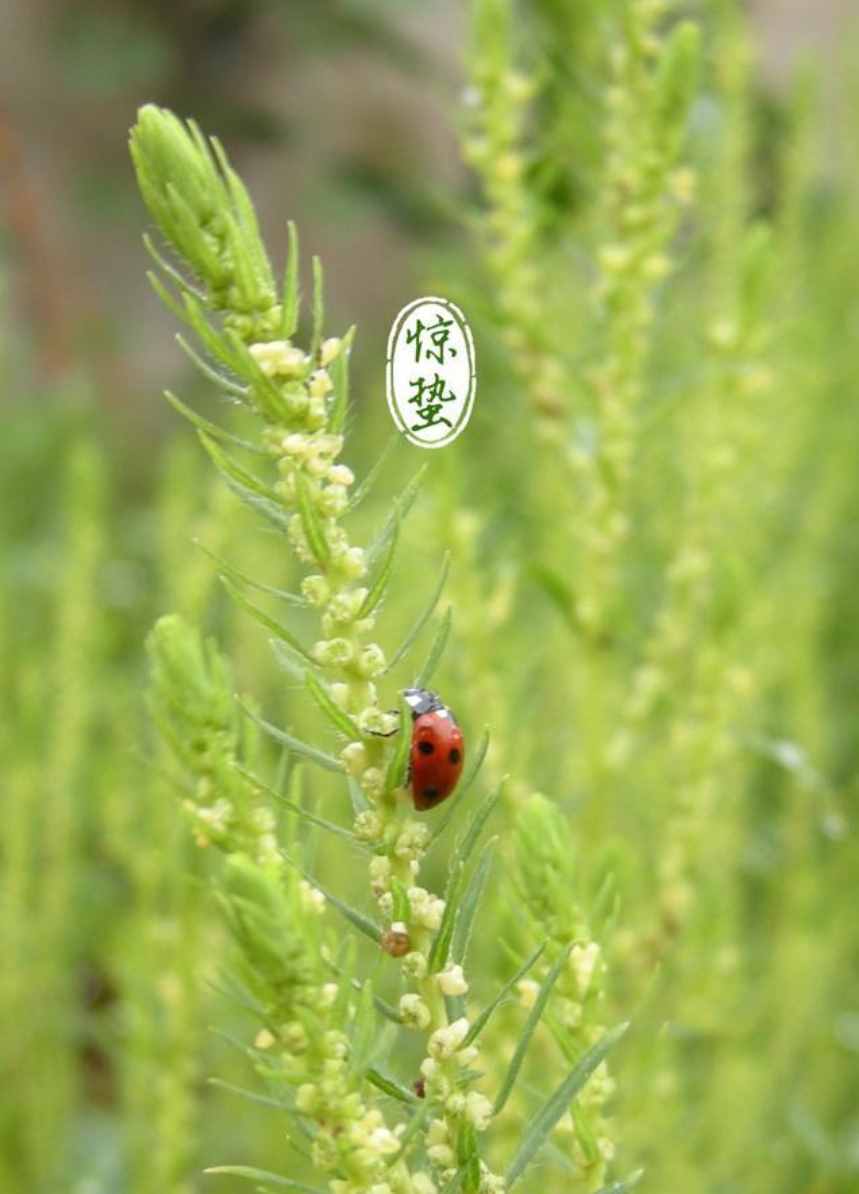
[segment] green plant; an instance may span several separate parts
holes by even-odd
[[[417,487],[410,483],[369,550],[353,546],[342,524],[352,504],[353,473],[339,462],[348,407],[347,369],[352,333],[341,339],[323,338],[322,270],[315,260],[313,315],[307,352],[293,342],[299,321],[297,237],[292,229],[283,295],[278,295],[249,198],[218,144],[166,112],[147,106],[132,133],[131,149],[144,199],[188,275],[181,274],[149,246],[175,294],[152,278],[167,305],[196,332],[209,362],[187,349],[209,379],[248,408],[255,431],[250,442],[203,420],[177,400],[231,489],[286,537],[301,564],[310,569],[296,594],[267,589],[271,595],[318,618],[321,636],[308,646],[292,626],[264,611],[248,593],[266,588],[229,568],[223,579],[234,599],[274,636],[287,669],[345,744],[337,755],[298,738],[234,702],[228,665],[216,648],[176,616],[160,620],[151,637],[154,716],[191,782],[184,800],[198,845],[217,847],[226,857],[215,886],[236,950],[230,989],[259,1017],[259,1029],[247,1051],[297,1135],[307,1138],[313,1166],[327,1176],[335,1194],[365,1191],[501,1190],[516,1182],[618,1036],[618,1030],[566,1051],[573,1068],[528,1125],[504,1180],[488,1166],[480,1139],[506,1101],[545,999],[530,1018],[495,1106],[479,1089],[478,1039],[495,1005],[471,1019],[466,1014],[466,953],[491,860],[491,842],[472,860],[499,793],[478,803],[450,856],[444,899],[418,884],[423,857],[447,824],[447,815],[435,830],[409,816],[405,788],[410,724],[408,710],[386,712],[378,684],[413,644],[411,633],[390,660],[371,637],[383,597],[396,576],[396,547]],[[317,883],[294,827],[299,819],[353,846],[365,859],[378,917],[369,917]],[[329,904],[382,955],[397,961],[405,990],[394,1007],[379,995],[355,952],[311,912]],[[351,795],[355,815],[352,830],[308,811],[301,798],[302,764],[337,774]],[[389,1037],[385,1019],[416,1039],[419,1098],[405,1075],[387,1076],[373,1064]],[[283,747],[291,778],[286,792],[260,778],[260,731]],[[443,619],[417,683],[428,684],[448,637],[449,612]],[[241,462],[237,451],[270,456],[277,476],[272,482]],[[250,1166],[217,1169],[299,1188],[292,1176],[266,1175]],[[461,784],[461,802],[477,777],[480,757]],[[547,994],[566,958],[563,954],[544,985]],[[282,803],[288,831],[279,837],[277,812]]]

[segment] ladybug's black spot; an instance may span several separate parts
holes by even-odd
[[[438,789],[434,787],[428,787],[423,790],[422,797],[428,800],[435,800],[438,795]]]
[[[456,748],[452,748],[449,753],[449,760],[451,764],[458,764],[461,758],[460,751]]]
[[[429,755],[433,753],[435,748],[432,742],[425,740],[421,740],[418,744],[418,748],[419,752],[425,755]]]

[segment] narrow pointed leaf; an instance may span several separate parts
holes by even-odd
[[[256,451],[255,446],[243,440],[221,427],[200,415],[188,406],[169,390],[164,390],[164,396],[174,409],[190,422],[199,431],[204,433],[212,439],[234,444],[236,446],[248,451]]]
[[[338,773],[343,773],[343,765],[339,759],[306,743],[263,719],[239,701],[240,708],[250,717],[272,738],[288,748],[292,752],[313,762],[327,770]]]
[[[423,465],[414,475],[394,502],[391,514],[369,547],[366,554],[371,567],[385,548],[395,526],[404,522],[416,499],[428,465]]]
[[[452,610],[449,606],[445,612],[440,623],[426,661],[415,680],[414,686],[420,688],[427,687],[439,664],[444,653],[450,632],[452,620]]]
[[[340,733],[347,737],[351,741],[360,740],[362,736],[361,732],[356,724],[345,711],[338,706],[323,683],[308,669],[305,678],[305,685],[321,710]]]
[[[338,434],[343,430],[349,409],[349,357],[356,330],[353,324],[342,339],[339,353],[329,368],[329,372],[333,387],[333,399],[329,421],[329,428],[332,433]]]
[[[174,337],[182,350],[202,374],[206,378],[214,383],[216,387],[238,400],[241,404],[246,405],[248,400],[248,388],[220,373],[199,354],[180,333]],[[247,445],[247,450],[263,455],[268,455],[266,449],[258,445],[239,441],[243,447]]]
[[[323,1194],[319,1189],[269,1171],[248,1166],[234,1166],[228,1165],[206,1168],[203,1173],[214,1175],[227,1175],[240,1177],[245,1179],[299,1192],[299,1194]]]
[[[389,672],[408,652],[433,614],[439,599],[446,583],[450,564],[450,552],[445,552],[437,581],[429,601],[399,647],[388,662],[385,671]]]
[[[297,329],[299,318],[299,253],[298,234],[294,222],[288,221],[288,247],[283,286],[283,302],[281,331],[284,339],[289,340]]]
[[[324,830],[342,838],[357,846],[364,847],[350,830],[333,822],[317,816],[280,792],[266,784],[255,775],[236,762],[234,768],[257,789],[288,809],[302,819]]]
[[[271,617],[249,600],[238,586],[233,583],[228,577],[222,575],[220,579],[224,587],[235,602],[278,639],[286,644],[296,653],[309,663],[314,664],[312,657],[305,647],[301,643],[282,623]]]
[[[379,1090],[396,1100],[407,1105],[412,1106],[418,1102],[417,1096],[394,1080],[382,1074],[371,1066],[365,1073],[367,1080]]]
[[[262,514],[281,531],[287,531],[291,515],[277,494],[258,478],[246,470],[223,452],[212,437],[202,431],[199,433],[201,441],[216,467],[232,490],[251,508]]]
[[[565,1112],[574,1098],[584,1086],[592,1074],[627,1030],[629,1023],[623,1023],[608,1032],[590,1049],[582,1057],[530,1122],[524,1133],[521,1145],[505,1176],[506,1187],[510,1190],[526,1169]]]
[[[301,472],[296,472],[295,477],[299,512],[306,540],[312,553],[321,566],[326,566],[330,558],[330,549],[317,511],[312,502],[306,479]]]
[[[243,585],[267,594],[295,607],[307,608],[308,604],[305,598],[297,594],[255,580],[244,573],[215,553],[199,540],[192,540],[217,566],[219,571],[231,579]]]
[[[375,943],[378,944],[381,938],[381,930],[377,924],[357,909],[352,907],[320,885],[317,880],[308,873],[302,872],[305,879],[329,901],[356,929]]]
[[[570,950],[566,949],[558,958],[543,982],[517,1044],[495,1102],[494,1114],[498,1115],[505,1105],[514,1086],[532,1038],[541,1019],[552,990],[562,970],[567,964]]]
[[[400,725],[397,735],[395,748],[387,766],[385,781],[385,791],[390,793],[406,783],[406,774],[411,738],[411,712],[405,702],[401,700],[400,711]]]
[[[514,989],[516,985],[528,972],[540,957],[546,948],[544,942],[534,952],[523,965],[501,989],[495,998],[477,1017],[472,1024],[464,1041],[464,1047],[475,1041],[494,1013],[503,1001]]]
[[[361,618],[369,616],[381,601],[384,595],[392,573],[394,559],[399,541],[399,521],[397,521],[390,539],[387,550],[377,575],[370,587],[358,615]]]
[[[324,281],[322,264],[318,256],[314,255],[312,259],[313,293],[312,316],[312,325],[310,349],[311,356],[316,358],[322,341],[324,322]]]
[[[358,506],[372,489],[393,449],[401,441],[400,432],[395,432],[389,440],[379,456],[363,480],[354,490],[349,502],[348,510],[352,511]]]

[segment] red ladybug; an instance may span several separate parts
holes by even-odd
[[[464,741],[462,732],[452,712],[435,693],[420,687],[404,690],[403,695],[413,714],[413,723],[410,753],[410,784],[415,810],[424,811],[434,807],[452,794],[462,772],[464,757]]]

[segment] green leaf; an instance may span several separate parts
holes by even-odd
[[[324,324],[324,284],[322,264],[318,256],[314,255],[312,259],[313,292],[312,313],[312,326],[310,348],[310,354],[315,360],[322,342]]]
[[[300,303],[299,294],[299,249],[297,229],[293,221],[288,221],[288,248],[283,287],[283,298],[281,332],[284,339],[289,340],[298,328]]]
[[[174,408],[179,413],[201,432],[207,434],[210,438],[230,443],[247,451],[258,451],[251,442],[245,441],[201,416],[183,402],[169,390],[164,390],[164,397]]]
[[[382,935],[379,926],[365,915],[322,887],[314,877],[302,871],[305,879],[317,890],[360,932],[374,943],[379,944]]]
[[[349,1062],[350,1073],[359,1079],[363,1076],[368,1068],[376,1035],[376,1023],[372,983],[368,978],[363,985],[353,1024]]]
[[[389,672],[408,652],[433,614],[447,579],[450,563],[450,552],[445,552],[436,585],[429,601],[399,647],[395,652],[386,666],[385,673]]]
[[[460,1122],[457,1138],[457,1157],[461,1175],[464,1194],[477,1194],[480,1184],[480,1157],[475,1127],[466,1118]]]
[[[180,347],[200,372],[218,388],[235,399],[244,406],[248,405],[249,392],[247,388],[220,373],[201,356],[194,349],[181,334],[177,333],[175,338]],[[267,450],[262,446],[239,441],[242,447],[261,455],[268,455]]]
[[[249,600],[237,585],[232,582],[228,577],[221,575],[221,582],[233,600],[279,640],[285,643],[297,654],[310,664],[315,666],[315,662],[310,654],[297,638],[281,623],[271,617]]]
[[[157,247],[148,234],[143,234],[143,242],[147,251],[162,271],[178,288],[183,293],[189,293],[201,302],[206,303],[206,297],[203,292],[198,289],[160,253]]]
[[[305,677],[305,683],[308,690],[320,708],[339,732],[347,737],[351,741],[360,740],[362,736],[361,732],[356,724],[345,711],[340,708],[333,699],[326,687],[312,672],[308,670]]]
[[[518,982],[523,978],[542,955],[546,947],[545,942],[537,948],[523,965],[501,989],[495,998],[477,1017],[472,1024],[464,1041],[464,1047],[474,1042],[504,999],[512,992]]]
[[[252,509],[261,514],[283,533],[288,530],[291,514],[277,494],[251,473],[244,469],[219,449],[214,439],[201,430],[199,436],[210,457],[232,491],[246,504]]]
[[[385,547],[395,527],[403,523],[411,509],[418,495],[428,465],[422,465],[394,501],[392,511],[382,528],[367,550],[367,558],[370,565],[374,564]]]
[[[313,555],[322,568],[326,567],[330,559],[330,550],[318,512],[311,499],[309,488],[304,475],[300,472],[295,472],[295,478],[299,512],[306,540]]]
[[[207,1078],[208,1085],[232,1093],[247,1100],[279,1110],[294,1113],[294,1109],[288,1103],[236,1085],[215,1077]]]
[[[266,784],[255,775],[240,764],[233,763],[235,770],[245,778],[257,789],[293,812],[302,819],[341,838],[362,849],[366,849],[363,843],[348,829],[335,823],[319,817],[312,813],[299,803],[290,799],[282,793]]]
[[[193,539],[194,544],[202,550],[217,566],[220,572],[241,584],[267,594],[295,607],[308,608],[308,603],[303,596],[257,581],[245,574],[216,554],[198,539]]]
[[[322,1192],[315,1188],[294,1180],[272,1172],[248,1166],[227,1165],[208,1168],[204,1170],[204,1174],[237,1176],[250,1180],[274,1185],[307,1194],[322,1194]]]
[[[562,970],[567,963],[570,952],[569,948],[562,952],[544,980],[517,1044],[495,1102],[494,1114],[498,1115],[503,1108],[515,1084],[533,1035],[541,1019],[552,990]]]
[[[474,921],[492,864],[495,840],[487,844],[479,861],[473,872],[460,901],[451,944],[451,957],[453,962],[461,964],[465,961]],[[448,1004],[451,1011],[450,1019],[457,1019],[465,1015],[465,1000],[463,996],[454,996],[448,998]]]
[[[502,780],[498,787],[484,799],[474,812],[472,819],[465,833],[455,849],[454,858],[464,866],[467,862],[485,826],[498,804],[502,796],[505,781]]]
[[[596,1194],[627,1194],[637,1185],[644,1173],[643,1168],[635,1171],[626,1178],[622,1180],[603,1187]]]
[[[329,430],[334,434],[341,433],[345,424],[349,408],[349,358],[356,331],[354,324],[341,339],[340,351],[329,368],[333,389],[333,398],[329,418]]]
[[[428,968],[430,975],[443,970],[448,958],[456,921],[459,911],[459,892],[464,872],[464,863],[456,857],[451,861],[445,893],[445,907],[441,923],[431,946],[428,961]]]
[[[342,762],[333,756],[310,745],[296,738],[261,718],[240,701],[238,701],[240,708],[270,736],[275,740],[286,746],[290,751],[311,761],[327,770],[340,774],[344,770]]]
[[[523,1173],[566,1111],[573,1099],[585,1085],[591,1075],[627,1030],[629,1023],[623,1023],[607,1033],[590,1049],[581,1058],[528,1124],[518,1151],[505,1176],[506,1185],[509,1191]]]
[[[452,622],[452,608],[448,606],[442,618],[426,661],[415,680],[414,687],[423,688],[428,686],[440,662],[447,644]]]
[[[362,812],[369,810],[371,806],[368,800],[355,777],[351,775],[347,775],[347,785],[353,810],[356,816]]]
[[[400,724],[396,740],[395,748],[388,762],[385,779],[385,793],[391,793],[406,783],[406,770],[408,761],[411,739],[411,724],[412,718],[411,711],[401,697],[400,706]]]
[[[392,573],[394,559],[399,540],[399,522],[397,522],[392,533],[384,559],[361,607],[357,617],[361,618],[369,616],[383,598]]]
[[[401,440],[400,432],[395,432],[388,441],[385,447],[363,480],[355,489],[352,494],[347,508],[350,512],[356,508],[372,489],[392,451]]]
[[[366,1072],[365,1076],[369,1082],[382,1092],[402,1103],[412,1106],[418,1102],[417,1096],[394,1080],[382,1074],[371,1066]]]

